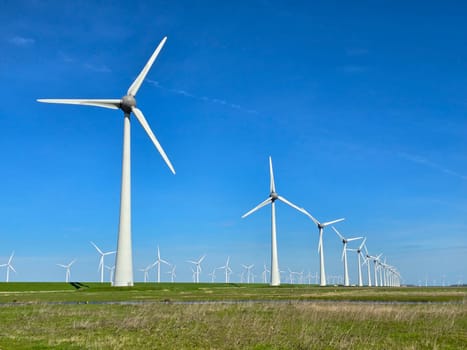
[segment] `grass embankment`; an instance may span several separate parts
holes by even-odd
[[[66,284],[43,285],[31,284],[20,286],[0,284],[0,349],[259,349],[463,349],[467,343],[467,329],[466,288],[420,288],[372,289],[296,286],[267,287],[259,285],[165,284],[139,284],[132,288],[113,288],[94,283],[78,290]],[[192,304],[184,303],[157,302],[170,299],[179,301],[234,300],[256,300],[256,302]],[[344,302],[352,298],[356,300],[397,301],[432,301],[428,303],[400,303]],[[92,302],[117,300],[128,301],[146,300],[153,302],[130,304],[101,304]],[[312,302],[316,298],[328,302]],[[284,300],[278,304],[270,300]],[[16,298],[19,302],[12,302],[11,298]],[[435,301],[448,301],[451,303],[440,303]]]

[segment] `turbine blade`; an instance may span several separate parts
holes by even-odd
[[[46,103],[63,104],[83,105],[100,107],[112,109],[119,109],[121,101],[120,99],[37,99],[38,102]]]
[[[270,173],[270,192],[276,192],[275,189],[274,176],[273,172],[272,159],[270,155],[269,159]]]
[[[359,250],[362,250],[363,246],[364,246],[366,241],[366,236],[363,241],[359,247]]]
[[[10,267],[12,271],[13,270],[16,274],[17,272],[12,265],[8,265],[9,269]]]
[[[252,209],[248,212],[241,217],[244,218],[245,218],[254,212],[258,210],[268,204],[272,202],[272,200],[269,196],[265,201],[261,202],[259,205]]]
[[[344,260],[345,250],[346,249],[345,244],[342,251],[341,261],[342,260],[343,261]]]
[[[10,256],[9,261],[8,259],[8,264],[9,266],[12,260],[14,255],[14,250]]]
[[[299,207],[296,205],[292,203],[285,198],[281,196],[278,196],[278,199],[291,207],[297,210],[306,215],[307,214],[305,210],[303,208]]]
[[[344,220],[345,220],[345,218],[342,218],[328,222],[322,224],[323,228],[324,227],[331,225],[335,223],[340,222]]]
[[[165,264],[171,266],[169,265],[171,264],[166,261],[162,259],[160,259],[160,263],[161,262]]]
[[[158,141],[151,129],[142,112],[137,108],[132,106],[132,110],[138,120],[143,127],[146,132],[155,146],[166,163],[172,172],[175,175],[175,171],[171,163],[159,142]]]
[[[105,255],[104,254],[97,246],[94,242],[90,241],[90,242],[101,255]]]
[[[339,237],[340,239],[345,240],[345,239],[334,226],[331,226],[331,227],[336,233]]]
[[[318,226],[320,225],[319,221],[315,218],[307,211],[303,208],[300,209],[302,209],[301,211],[306,215]]]
[[[152,55],[138,76],[129,88],[127,94],[129,95],[136,96],[137,93],[141,85],[149,71],[154,62],[165,43],[168,37],[164,37],[157,47]]]
[[[364,238],[362,237],[354,237],[356,238],[351,238],[347,239],[348,242],[357,240],[362,239]]]

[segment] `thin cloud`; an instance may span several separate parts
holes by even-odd
[[[440,171],[448,175],[456,177],[465,180],[467,180],[467,176],[442,166],[427,159],[418,155],[415,155],[402,152],[399,152],[398,155],[403,158],[412,162],[432,168]]]
[[[222,105],[233,109],[252,114],[258,114],[257,111],[245,108],[237,104],[232,103],[222,99],[215,98],[204,96],[199,96],[185,90],[179,89],[169,88],[161,85],[158,81],[147,79],[146,81],[156,87],[172,93],[176,94],[195,99],[201,101],[209,103]]]
[[[12,44],[16,46],[23,47],[25,47],[33,45],[35,42],[36,41],[32,38],[25,37],[19,36],[14,36],[8,39],[8,41]]]

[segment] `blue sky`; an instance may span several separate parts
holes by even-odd
[[[340,1],[287,2],[253,1],[227,4],[211,1],[187,2],[130,2],[6,1],[0,13],[0,73],[3,101],[0,105],[2,128],[0,164],[0,264],[15,250],[13,281],[61,281],[65,274],[56,264],[78,259],[72,270],[72,280],[98,281],[98,256],[88,241],[92,240],[105,251],[116,248],[120,187],[123,119],[120,111],[88,107],[38,104],[36,98],[121,98],[160,41],[167,34],[167,42],[137,96],[138,104],[178,172],[172,175],[138,123],[132,122],[132,187],[134,270],[153,262],[159,244],[163,258],[177,265],[177,281],[192,280],[188,260],[207,254],[200,280],[208,281],[207,273],[230,257],[236,281],[242,264],[255,264],[257,276],[270,258],[270,208],[265,208],[242,221],[241,215],[266,198],[269,190],[268,155],[273,158],[278,193],[306,209],[322,221],[345,216],[346,221],[337,226],[346,236],[365,235],[370,253],[383,253],[401,272],[406,283],[455,283],[467,280],[467,87],[467,44],[466,5],[460,1],[415,5],[400,1],[363,1],[356,4]],[[280,203],[276,207],[280,270],[318,271],[317,230],[309,219]],[[328,275],[342,275],[341,243],[330,229],[324,236],[326,268]],[[356,283],[356,258],[350,254],[350,279]],[[142,280],[143,274],[135,270],[135,281]]]

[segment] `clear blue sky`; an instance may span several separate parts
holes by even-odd
[[[137,101],[178,173],[172,175],[136,120],[132,124],[133,253],[135,270],[152,263],[159,244],[163,258],[177,265],[177,281],[192,280],[188,260],[207,254],[200,280],[208,280],[207,273],[230,257],[236,281],[242,264],[255,264],[257,276],[270,258],[270,208],[265,208],[244,220],[239,217],[269,195],[268,155],[272,155],[278,193],[324,220],[346,217],[338,227],[345,236],[365,235],[370,253],[381,253],[400,270],[406,283],[467,281],[467,43],[466,4],[460,0],[412,5],[404,1],[309,1],[297,2],[255,1],[227,3],[212,1],[159,2],[125,1],[6,1],[1,5],[0,20],[1,137],[0,142],[0,265],[15,250],[13,281],[63,281],[65,273],[56,264],[78,259],[72,270],[73,280],[98,281],[98,257],[89,240],[106,250],[116,249],[120,187],[123,119],[121,111],[87,107],[39,104],[37,98],[121,98],[164,35],[169,38],[138,94]],[[309,219],[280,203],[276,207],[280,269],[318,271],[317,230]],[[324,241],[327,274],[342,275],[341,244],[332,230],[326,230]],[[349,255],[351,283],[356,283],[356,256]],[[135,271],[136,282],[143,279],[142,273]]]

